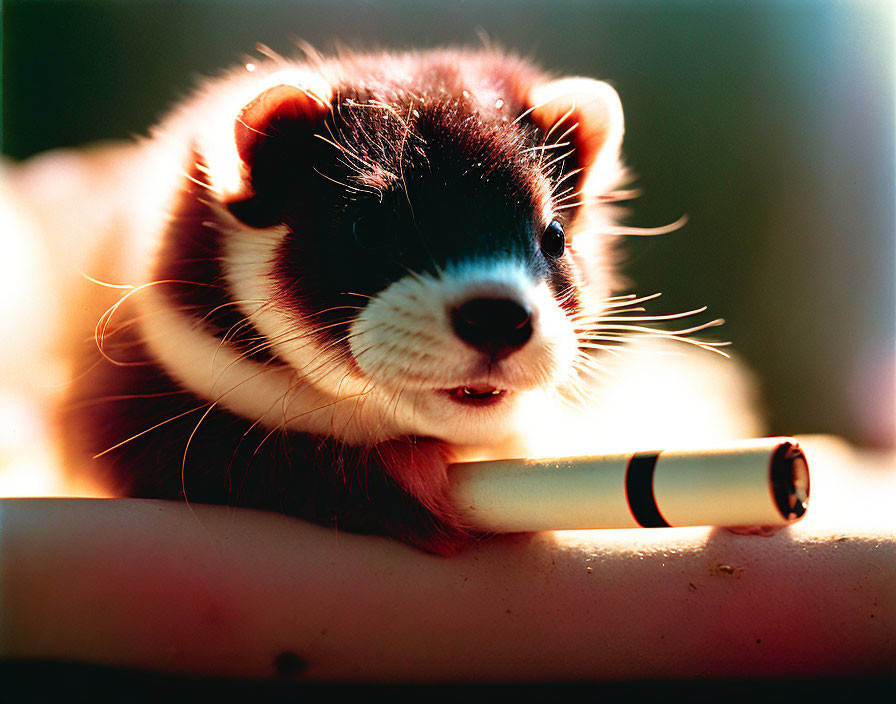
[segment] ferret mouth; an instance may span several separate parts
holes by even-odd
[[[468,386],[460,386],[444,390],[443,391],[452,401],[466,405],[481,406],[490,406],[501,402],[508,392],[506,389],[502,389],[489,385],[470,385]]]

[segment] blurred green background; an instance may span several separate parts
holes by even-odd
[[[832,432],[866,445],[893,446],[896,343],[894,129],[894,3],[822,0],[732,1],[553,1],[433,2],[427,0],[300,2],[247,0],[141,1],[20,0],[3,2],[3,153],[17,160],[49,148],[141,134],[203,75],[213,74],[254,54],[258,42],[290,56],[300,38],[325,51],[337,43],[360,48],[479,44],[482,34],[557,71],[608,79],[620,93],[627,116],[625,155],[645,194],[633,204],[630,225],[663,225],[686,213],[690,219],[684,230],[662,237],[628,239],[626,271],[641,293],[665,292],[653,310],[675,311],[705,305],[728,321],[722,334],[759,375],[773,433]]]

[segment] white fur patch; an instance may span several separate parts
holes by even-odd
[[[554,387],[570,379],[577,340],[571,323],[556,302],[545,283],[534,283],[520,264],[510,261],[498,262],[476,261],[449,268],[438,275],[407,275],[374,297],[351,326],[350,345],[354,358],[365,376],[378,386],[393,392],[397,410],[410,404],[410,423],[415,431],[463,443],[479,443],[497,440],[511,432],[514,416],[524,398],[534,391]],[[453,334],[449,308],[477,296],[502,296],[526,303],[532,312],[533,332],[529,341],[512,355],[492,364],[480,353]],[[493,386],[506,392],[500,403],[485,407],[473,407],[453,402],[444,391],[455,387]]]
[[[374,389],[361,394],[350,393],[339,387],[329,390],[311,382],[297,370],[287,365],[263,365],[245,357],[198,326],[189,318],[175,311],[159,293],[148,289],[140,299],[144,339],[150,350],[177,382],[197,395],[218,406],[273,430],[279,428],[340,438],[355,444],[371,444],[395,437],[402,431],[383,410],[388,404]]]

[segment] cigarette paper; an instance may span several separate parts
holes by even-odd
[[[804,455],[793,438],[777,437],[746,441],[724,447],[695,450],[677,450],[548,459],[515,459],[452,464],[449,473],[452,502],[473,528],[490,532],[525,532],[543,530],[687,526],[782,526],[802,518],[807,508],[809,492],[809,469]]]

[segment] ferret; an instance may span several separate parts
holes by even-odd
[[[116,494],[267,509],[350,531],[388,535],[435,554],[450,554],[480,538],[464,524],[446,496],[448,464],[457,459],[519,452],[554,419],[556,408],[576,407],[606,360],[610,364],[625,336],[643,329],[638,297],[619,295],[617,202],[631,195],[621,155],[624,121],[619,96],[609,84],[588,78],[551,76],[524,60],[497,51],[444,50],[395,54],[309,55],[294,63],[274,56],[212,80],[186,101],[128,155],[94,177],[128,205],[106,220],[102,242],[72,255],[92,291],[112,296],[100,308],[73,298],[71,326],[86,355],[67,387],[60,423],[69,465],[85,466]]]

